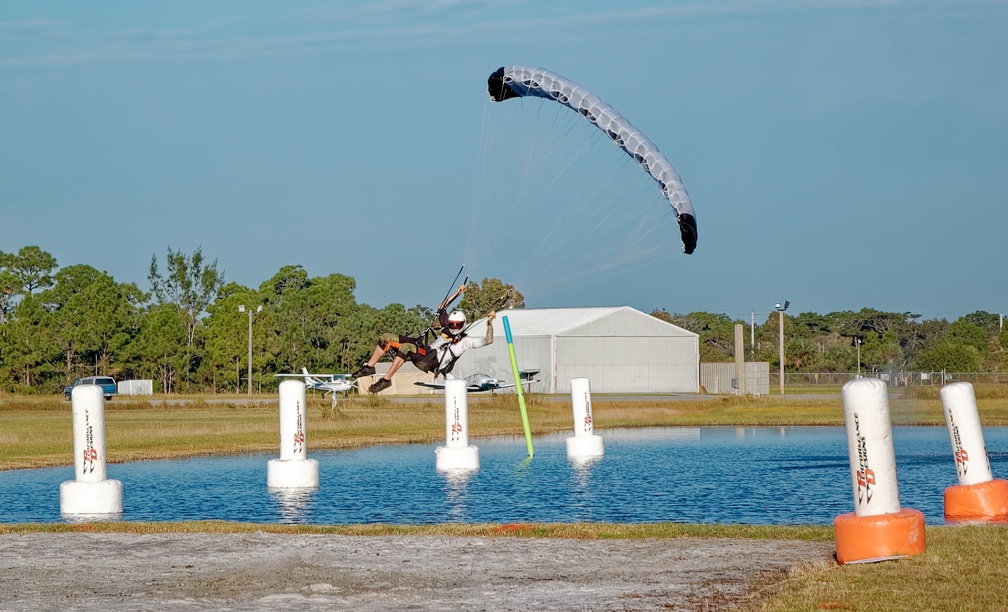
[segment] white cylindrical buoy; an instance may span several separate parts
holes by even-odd
[[[570,381],[574,424],[574,436],[566,440],[567,457],[574,459],[581,458],[596,458],[604,455],[604,442],[602,436],[593,433],[593,420],[590,385],[588,378],[575,378]]]
[[[964,382],[956,382],[943,387],[940,393],[956,466],[959,484],[964,485],[977,484],[993,480],[972,384]]]
[[[468,446],[468,415],[467,386],[464,380],[453,379],[446,381],[445,389],[446,447],[451,448],[463,448]]]
[[[297,380],[288,380],[281,383],[279,389],[280,436],[281,451],[279,459],[269,460],[267,467],[267,487],[272,488],[317,488],[319,484],[319,463],[313,459],[306,459],[306,400],[305,383]]]
[[[104,400],[102,388],[96,385],[79,385],[73,389],[71,396],[75,480],[60,483],[60,501],[61,515],[121,515],[123,508],[122,482],[107,479],[106,462],[106,445],[104,423]]]
[[[279,385],[280,443],[280,459],[288,461],[301,460],[306,459],[305,418],[306,388],[303,382],[296,380],[286,380]]]
[[[474,470],[479,468],[479,454],[478,447],[469,445],[468,440],[468,420],[467,383],[460,379],[451,379],[446,381],[445,388],[446,446],[436,448],[436,470],[453,470],[457,469]]]
[[[925,549],[925,524],[923,514],[917,510],[900,508],[896,468],[886,383],[878,379],[864,378],[850,381],[843,386],[842,393],[855,512],[838,516],[834,522],[838,563],[878,561],[923,553]]]
[[[944,512],[946,520],[967,521],[1008,518],[1008,480],[993,478],[985,444],[974,391],[971,383],[959,382],[945,385],[940,392],[959,482],[957,486],[948,487],[944,493]]]
[[[856,516],[866,516],[900,512],[900,507],[896,474],[896,466],[889,411],[887,385],[879,379],[865,379],[850,381],[842,387],[842,395],[847,436],[851,478]]]

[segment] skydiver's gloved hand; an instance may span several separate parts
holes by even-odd
[[[496,315],[496,311],[491,311],[487,316],[487,325],[490,326]]]

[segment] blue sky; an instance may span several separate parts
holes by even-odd
[[[777,301],[791,300],[793,312],[880,309],[951,320],[972,311],[1007,312],[1004,169],[1008,164],[1008,3],[999,1],[717,0],[633,3],[448,0],[378,2],[6,2],[0,12],[0,251],[37,243],[64,264],[86,263],[145,288],[150,255],[201,247],[233,281],[256,287],[284,265],[301,264],[311,275],[346,274],[357,279],[359,302],[435,305],[463,263],[476,280],[490,275],[517,284],[531,306],[625,305],[673,312],[710,311],[762,322]],[[677,168],[698,212],[699,240],[695,254],[683,255],[674,221],[644,173],[620,160],[617,149],[540,103],[489,103],[485,78],[506,63],[549,68],[595,91],[651,138]],[[652,230],[645,241],[600,222],[568,227],[591,207],[638,219]],[[537,163],[538,176],[530,175],[526,148],[543,144],[563,151],[562,171]],[[645,243],[665,250],[616,264]]]

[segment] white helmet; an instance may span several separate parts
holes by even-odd
[[[456,310],[449,315],[448,320],[448,329],[453,335],[457,335],[462,331],[466,324],[466,315],[461,311]]]

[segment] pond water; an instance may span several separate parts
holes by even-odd
[[[280,453],[108,465],[108,477],[123,481],[123,521],[165,521],[216,520],[271,523],[324,524],[386,523],[399,524],[546,522],[645,522],[670,521],[691,523],[831,525],[836,515],[854,511],[844,427],[733,428],[732,427],[595,430],[605,438],[605,456],[592,462],[573,462],[566,457],[566,434],[535,438],[535,457],[528,461],[523,438],[471,439],[480,450],[480,470],[458,475],[435,470],[435,444],[390,446],[344,451],[311,451],[307,455],[321,464],[319,490],[281,493],[266,488],[266,463]],[[943,491],[958,482],[945,427],[894,427],[894,434],[901,505],[923,511],[929,524],[943,524]],[[63,522],[59,509],[59,484],[74,477],[72,467],[0,472],[0,523]],[[1008,427],[989,427],[984,432],[994,477],[1008,477]]]

